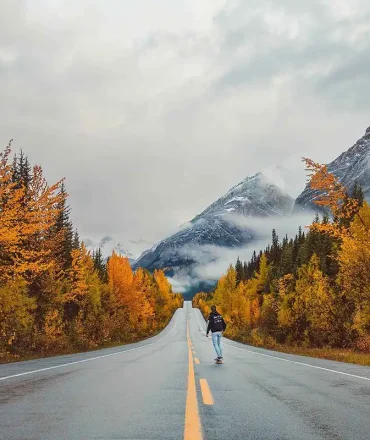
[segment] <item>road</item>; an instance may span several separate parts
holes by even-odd
[[[0,366],[0,440],[81,440],[122,440],[147,439],[224,440],[228,439],[279,440],[297,439],[308,440],[370,440],[370,368],[273,352],[240,344],[224,339],[224,364],[215,366],[212,340],[204,336],[205,323],[199,311],[192,308],[190,302],[185,302],[184,308],[177,311],[168,326],[161,334],[140,343],[92,352],[9,364]]]

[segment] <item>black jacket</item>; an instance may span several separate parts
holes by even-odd
[[[217,312],[211,312],[210,317],[209,315],[207,330],[207,336],[210,331],[213,333],[215,332],[224,331],[226,328],[226,324],[224,320],[221,315]]]

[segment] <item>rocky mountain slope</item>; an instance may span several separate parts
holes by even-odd
[[[212,247],[235,248],[244,246],[258,237],[258,231],[250,229],[246,223],[248,218],[253,217],[285,216],[290,214],[293,208],[294,200],[266,178],[263,174],[259,173],[246,179],[234,187],[173,235],[165,239],[144,253],[134,264],[134,268],[143,267],[152,270],[166,267],[168,276],[173,276],[180,273],[191,276],[192,269],[199,264],[212,261]],[[243,219],[243,227],[239,219]]]
[[[366,197],[367,201],[370,202],[370,126],[366,131],[365,135],[358,140],[351,148],[342,154],[328,165],[328,171],[336,175],[347,188],[351,190],[356,182],[361,185]],[[304,190],[298,197],[295,203],[294,212],[307,211],[318,211],[321,209],[314,203],[317,193],[308,186]]]

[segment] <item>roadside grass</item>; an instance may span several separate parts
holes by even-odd
[[[111,342],[102,343],[94,347],[88,348],[70,348],[58,349],[47,351],[43,351],[35,352],[37,351],[32,351],[21,353],[9,353],[0,352],[0,364],[7,364],[17,362],[40,359],[73,354],[82,353],[86,353],[100,350],[110,348],[119,347],[123,347],[127,345],[142,342],[153,337],[157,335],[164,330],[168,323],[167,324],[153,332],[144,336],[142,336],[126,342],[115,342],[109,341]]]
[[[228,336],[230,339],[253,346],[284,353],[309,357],[318,358],[366,366],[370,366],[370,353],[356,351],[352,349],[334,348],[311,348],[292,346],[277,344],[255,344],[243,338],[233,337]]]
[[[78,349],[68,348],[57,350],[44,351],[36,352],[29,352],[10,354],[12,353],[0,353],[0,364],[5,364],[24,361],[40,359],[73,354],[82,353],[86,353],[108,348],[123,346],[133,343],[138,342],[145,339],[140,339],[139,341],[135,341],[127,343],[118,342],[114,343],[110,343],[102,344],[96,347],[92,348]]]
[[[363,353],[348,349],[320,348],[311,348],[293,347],[279,346],[274,348],[277,351],[293,354],[337,361],[361,365],[366,366],[370,366],[370,353]]]

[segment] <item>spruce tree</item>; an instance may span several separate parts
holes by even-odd
[[[354,185],[354,187],[352,191],[352,198],[353,198],[357,200],[359,204],[359,207],[362,207],[365,199],[365,196],[362,188],[360,184],[356,181]]]
[[[61,262],[63,269],[66,270],[71,267],[72,261],[71,253],[73,249],[73,228],[72,223],[70,220],[70,208],[67,204],[67,194],[64,182],[62,182],[61,186],[60,193],[62,197],[60,202],[58,208],[60,212],[56,221],[55,230],[56,234],[60,234],[60,247],[58,256]]]
[[[280,252],[279,243],[279,239],[275,229],[273,229],[272,232],[272,237],[271,254],[271,258],[272,262],[277,262],[279,257]]]
[[[293,242],[289,243],[288,243],[283,247],[281,261],[280,265],[279,276],[283,276],[294,272],[293,251]]]
[[[244,276],[243,281],[244,281],[250,278],[250,261],[249,263],[245,262],[244,261],[243,268],[243,272]]]
[[[14,183],[16,183],[16,189],[25,188],[24,196],[21,203],[24,208],[27,206],[29,200],[28,193],[29,186],[32,180],[32,169],[29,163],[28,157],[24,153],[22,149],[19,156],[14,155],[12,167],[13,169],[13,175],[12,179]]]
[[[93,252],[93,256],[92,257],[94,262],[94,266],[98,273],[99,277],[101,281],[106,282],[107,280],[107,275],[106,266],[104,263],[101,249],[99,246],[98,250]]]
[[[72,235],[73,235],[72,242],[72,246],[73,250],[79,249],[80,247],[80,240],[79,235],[77,229],[75,229],[75,230]]]
[[[244,278],[244,268],[242,263],[238,255],[237,261],[235,266],[237,281],[238,285]]]

